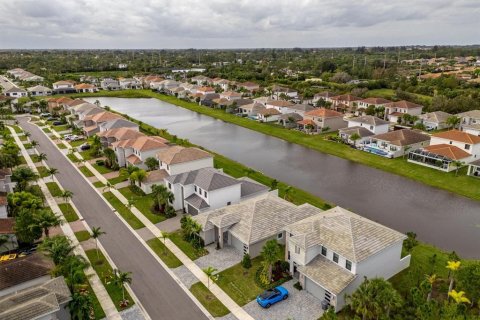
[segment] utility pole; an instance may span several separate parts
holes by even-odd
[[[386,54],[384,54],[383,69],[385,72],[386,64]]]

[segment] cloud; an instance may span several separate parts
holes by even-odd
[[[32,48],[40,44],[44,47],[59,48],[135,48],[233,47],[304,46],[308,47],[321,46],[381,45],[424,43],[456,44],[478,42],[478,16],[480,12],[480,2],[475,0],[408,0],[400,1],[378,0],[295,0],[211,0],[207,1],[191,0],[43,0],[0,1],[0,48]]]

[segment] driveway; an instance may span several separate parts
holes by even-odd
[[[48,158],[47,165],[58,169],[60,173],[56,176],[63,188],[74,193],[72,200],[81,213],[90,227],[100,227],[107,233],[100,240],[106,250],[119,269],[131,272],[133,280],[131,287],[152,319],[177,319],[181,320],[200,319],[207,319],[195,304],[123,223],[113,212],[94,189],[87,183],[83,177],[44,134],[37,126],[27,122],[27,118],[23,117],[19,119],[21,128],[31,133],[31,139],[39,141],[38,151],[46,154]]]

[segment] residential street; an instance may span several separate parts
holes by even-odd
[[[189,319],[207,319],[195,304],[166,271],[137,239],[95,191],[84,179],[81,175],[44,134],[38,127],[27,122],[27,118],[19,118],[20,126],[25,130],[31,133],[31,139],[39,142],[38,151],[46,154],[48,158],[47,162],[50,167],[58,168],[60,174],[55,175],[64,189],[72,191],[74,195],[72,200],[81,213],[90,227],[100,227],[107,233],[99,239],[110,256],[119,269],[132,272],[133,281],[131,287],[152,319]]]

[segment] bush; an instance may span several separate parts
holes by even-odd
[[[242,259],[241,264],[243,268],[247,269],[251,268],[252,264],[251,259],[249,254],[247,253],[246,255],[245,253]]]
[[[268,284],[265,284],[262,280],[262,274],[264,271],[264,267],[262,266],[257,269],[257,270],[255,274],[255,278],[254,278],[257,285],[263,289],[267,290],[278,286],[292,279],[291,275],[287,275],[278,279],[277,281],[274,281]]]
[[[164,213],[165,217],[169,218],[177,216],[176,215],[175,209],[171,206],[167,206],[165,211]]]
[[[105,165],[105,161],[103,160],[96,160],[96,162],[95,163],[100,166],[104,166]]]
[[[297,281],[293,286],[294,288],[300,291],[303,289],[302,284],[301,286],[300,282]]]

